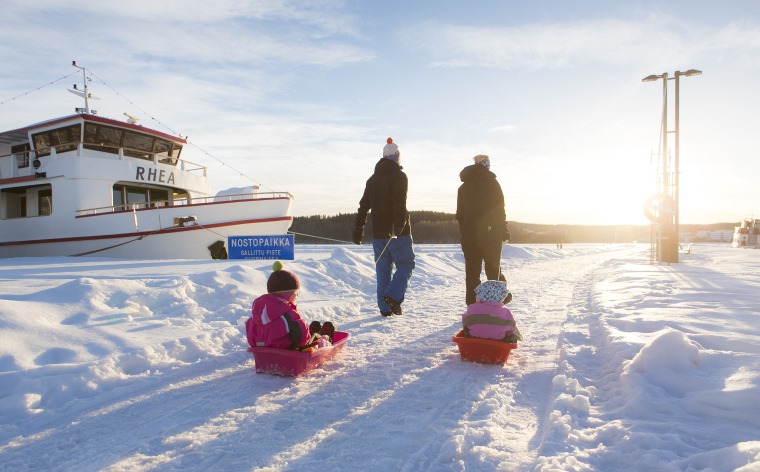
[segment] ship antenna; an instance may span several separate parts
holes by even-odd
[[[82,70],[83,78],[84,90],[79,90],[74,83],[73,89],[69,89],[70,92],[74,94],[83,98],[85,105],[84,109],[78,108],[77,107],[76,111],[81,113],[83,110],[85,114],[89,115],[91,112],[89,105],[89,100],[92,99],[96,100],[99,98],[92,95],[89,91],[87,83],[86,68],[78,66],[75,61],[72,61],[72,66]],[[91,114],[98,114],[94,109]]]

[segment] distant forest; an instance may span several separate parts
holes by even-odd
[[[651,225],[563,225],[533,224],[510,221],[511,243],[520,244],[595,243],[648,242],[650,238]],[[357,213],[328,216],[321,215],[302,217],[295,217],[290,232],[295,233],[295,244],[331,244],[352,243],[351,239]],[[419,244],[459,244],[459,228],[454,214],[428,211],[410,211],[413,240]],[[682,233],[695,233],[699,231],[732,230],[737,223],[717,223],[704,225],[680,225]],[[370,243],[372,232],[370,215],[365,230],[364,243]]]

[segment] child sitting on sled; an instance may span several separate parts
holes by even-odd
[[[317,333],[312,333],[306,323],[298,312],[296,302],[300,284],[298,277],[292,272],[284,270],[281,261],[276,261],[273,265],[273,271],[267,282],[267,294],[262,295],[255,299],[252,306],[252,316],[246,322],[246,333],[248,341],[251,347],[268,347],[301,350],[311,350],[329,345],[331,338],[334,333],[334,326],[329,321],[320,326]]]
[[[463,315],[462,320],[465,336],[472,337],[499,340],[509,343],[514,343],[523,338],[516,326],[515,320],[511,312],[503,302],[509,293],[506,282],[493,280],[487,280],[475,288],[476,302],[468,306],[467,310]]]

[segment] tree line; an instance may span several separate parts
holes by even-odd
[[[560,225],[534,224],[511,221],[509,225],[511,235],[510,242],[516,244],[614,243],[631,242],[649,242],[651,231],[651,225]],[[330,216],[320,215],[300,217],[295,217],[290,232],[294,234],[296,244],[339,244],[352,243],[351,239],[357,214],[352,212]],[[459,228],[454,214],[430,211],[410,211],[412,234],[416,244],[458,244],[460,240]],[[702,229],[732,229],[735,223],[719,223],[707,225],[688,225]],[[363,243],[370,243],[372,238],[371,213],[365,227]],[[687,230],[687,225],[681,225],[683,230]]]

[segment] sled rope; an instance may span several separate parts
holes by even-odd
[[[320,239],[324,240],[337,242],[342,243],[350,244],[353,242],[349,241],[341,240],[324,237],[308,234],[296,232],[288,230],[288,234],[298,235],[302,236],[311,237],[316,239]]]
[[[396,236],[392,236],[385,245],[383,249],[376,260],[374,262],[376,266],[378,262],[384,253],[390,243],[393,239],[396,239]]]

